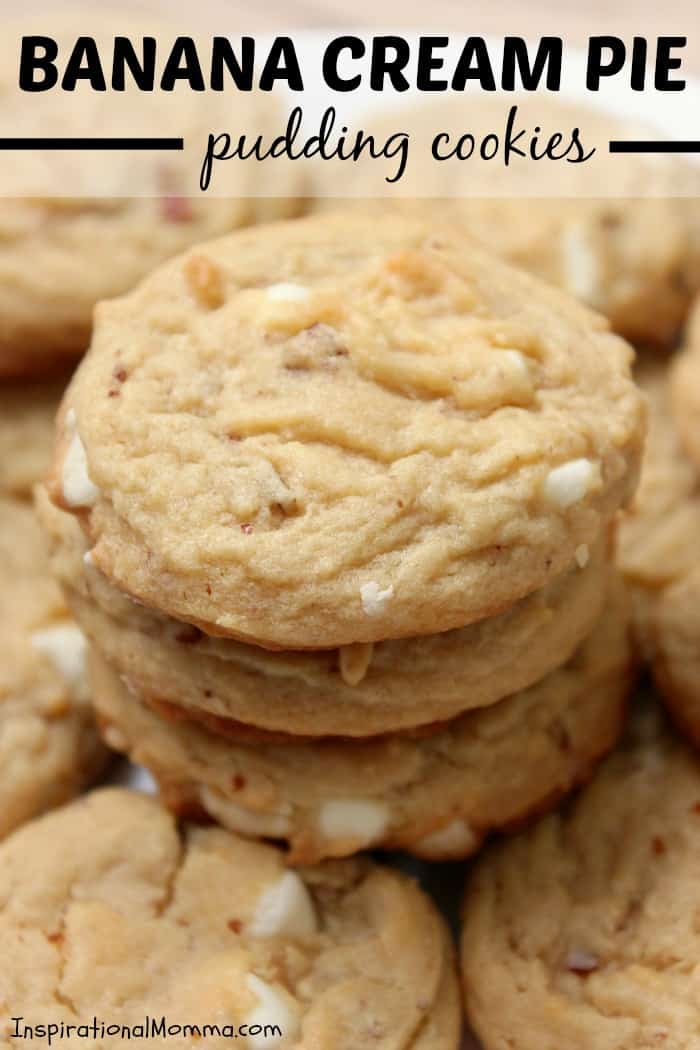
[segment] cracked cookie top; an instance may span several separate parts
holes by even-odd
[[[460,1036],[456,981],[445,927],[430,902],[410,879],[363,859],[296,871],[286,868],[281,850],[243,840],[218,828],[179,828],[155,800],[117,788],[94,793],[21,831],[0,848],[0,930],[14,962],[3,976],[3,995],[15,1015],[56,1023],[90,1023],[95,1016],[118,1026],[143,1023],[144,1015],[166,1018],[169,1025],[206,1024],[249,1031],[244,1044],[254,1050],[269,1046],[348,1050],[374,1043],[391,1050],[456,1050]],[[214,1049],[230,1045],[231,1036],[208,1034],[205,1045]],[[172,1038],[174,1047],[191,1047],[196,1037],[183,1033]],[[263,1038],[260,1026],[277,1025],[282,1036]],[[118,1034],[94,1043],[111,1048],[123,1043]],[[145,1046],[163,1043],[154,1036]]]
[[[92,544],[94,563],[122,589],[156,608],[217,633],[273,647],[319,648],[448,630],[499,612],[567,568],[582,545],[590,545],[635,485],[644,427],[643,405],[629,374],[631,351],[598,317],[561,294],[497,261],[451,230],[395,217],[373,218],[324,216],[247,231],[199,247],[157,271],[129,296],[98,307],[93,344],[65,399],[51,494],[59,504],[79,514]]]
[[[700,858],[700,773],[691,753],[657,724],[655,711],[639,711],[625,745],[608,760],[590,787],[565,810],[542,821],[535,829],[493,849],[477,867],[466,898],[462,954],[467,1006],[473,1026],[486,1047],[517,1046],[519,1050],[557,1050],[562,1047],[595,1047],[599,1050],[639,1050],[660,1046],[677,1049],[697,1045],[699,1026],[695,995],[698,951],[698,862]]]

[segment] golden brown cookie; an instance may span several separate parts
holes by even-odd
[[[121,1026],[145,1025],[145,1016],[170,1026],[217,1025],[218,1029],[171,1029],[167,1042],[180,1050],[200,1044],[218,1050],[238,1038],[250,1050],[302,1046],[322,1050],[352,1050],[375,1043],[391,1050],[458,1050],[460,1013],[451,948],[443,921],[412,879],[363,859],[332,863],[295,872],[286,868],[282,852],[270,846],[252,843],[219,829],[177,828],[172,817],[153,800],[132,792],[113,789],[94,793],[22,829],[0,847],[0,935],[13,964],[3,969],[3,996],[24,1023],[90,1024],[93,1018],[118,1027],[90,1043],[111,1050],[123,1045]],[[146,1048],[162,1045],[164,1037],[151,1029],[139,1040]]]
[[[285,840],[290,845],[292,862],[311,863],[328,856],[344,856],[367,847],[398,848],[433,859],[454,859],[474,853],[489,830],[510,827],[553,806],[563,794],[588,777],[597,760],[614,744],[620,730],[632,677],[625,600],[616,589],[596,629],[568,663],[533,686],[486,709],[475,710],[418,735],[391,735],[365,740],[337,739],[304,743],[290,737],[271,743],[240,743],[181,719],[173,721],[150,710],[130,685],[130,676],[120,677],[93,649],[90,664],[93,693],[105,741],[154,773],[166,802],[177,811],[203,812],[242,834]]]
[[[658,138],[658,134],[593,110],[539,95],[532,98],[520,96],[471,98],[468,106],[443,97],[421,106],[359,121],[381,142],[400,128],[411,135],[408,167],[387,198],[361,201],[379,187],[377,161],[348,165],[318,164],[316,210],[357,208],[427,215],[459,227],[506,260],[563,289],[605,314],[615,330],[635,343],[667,347],[678,334],[700,282],[700,174],[673,156],[608,155],[609,139]],[[541,143],[553,133],[579,127],[586,152],[595,147],[598,156],[585,164],[534,162],[513,156],[511,164],[479,160],[478,147],[468,160],[432,161],[431,144],[437,131],[449,132],[453,147],[461,134],[471,131],[479,139],[489,133],[502,134],[511,105],[517,105],[516,129],[528,131],[517,146],[527,149],[528,134],[538,125]]]
[[[530,685],[566,661],[593,626],[602,610],[609,573],[609,546],[604,540],[591,551],[582,550],[572,569],[499,616],[444,634],[317,652],[274,652],[231,640],[208,637],[195,628],[138,605],[120,593],[91,562],[83,533],[73,516],[56,509],[41,490],[37,507],[52,544],[52,567],[80,624],[104,655],[152,704],[165,699],[194,718],[208,719],[232,735],[255,735],[254,729],[315,737],[329,735],[366,736],[443,720],[470,708],[485,706]]]
[[[95,730],[84,672],[85,640],[66,608],[57,585],[49,576],[39,526],[29,505],[3,497],[0,502],[0,684],[0,837],[31,817],[70,798],[94,779],[106,765],[108,755]]]
[[[121,589],[163,612],[218,634],[275,648],[321,648],[440,632],[498,614],[569,567],[582,546],[592,546],[635,485],[644,429],[643,404],[629,374],[631,351],[598,317],[554,290],[480,253],[451,231],[399,218],[319,217],[242,232],[195,250],[157,271],[130,296],[99,307],[93,346],[65,396],[52,498],[81,517],[96,565]]]
[[[700,767],[695,758],[647,713],[634,727],[625,746],[608,759],[590,786],[574,801],[527,832],[486,852],[468,883],[461,950],[468,1016],[486,1050],[651,1050],[660,1046],[675,1050],[687,1050],[698,1043],[700,1028],[696,997],[698,884],[697,873],[700,856]]]
[[[124,293],[159,263],[195,243],[246,225],[297,214],[302,186],[295,164],[278,169],[284,198],[276,197],[265,168],[261,175],[255,162],[220,165],[215,189],[205,197],[192,177],[195,157],[203,156],[209,132],[231,125],[230,93],[198,93],[182,80],[173,92],[155,91],[148,97],[129,83],[125,92],[97,91],[83,79],[73,91],[21,92],[17,82],[19,36],[38,32],[56,39],[63,64],[78,37],[93,36],[102,56],[110,55],[115,35],[155,36],[164,56],[179,32],[176,26],[92,4],[77,16],[46,12],[33,23],[6,22],[0,47],[0,97],[4,114],[12,113],[11,127],[5,120],[4,135],[25,134],[67,136],[183,137],[188,150],[163,152],[123,150],[91,153],[24,151],[19,177],[15,166],[0,173],[0,376],[42,375],[84,351],[89,343],[95,303]],[[239,93],[236,97],[237,126],[265,134],[278,128],[281,113],[269,95]]]
[[[68,377],[63,381],[36,383],[16,382],[0,384],[0,494],[26,498],[30,496],[33,486],[44,479],[49,469],[54,436],[54,421],[61,395]]]

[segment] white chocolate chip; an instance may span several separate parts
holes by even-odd
[[[420,855],[429,859],[434,859],[463,857],[473,852],[479,843],[480,839],[464,820],[457,818],[445,826],[419,840],[416,844],[416,848]]]
[[[561,256],[565,287],[575,296],[587,302],[595,299],[599,283],[599,270],[598,261],[583,227],[579,225],[572,225],[565,230],[561,242]]]
[[[253,919],[246,926],[247,932],[256,937],[267,938],[277,936],[303,939],[313,935],[317,928],[316,915],[311,897],[303,881],[296,872],[288,870],[274,883],[264,891],[258,901]]]
[[[575,555],[575,559],[580,569],[585,568],[589,562],[590,554],[588,546],[585,544],[581,544],[576,548]]]
[[[257,999],[257,1004],[243,1019],[248,1028],[259,1027],[263,1030],[258,1034],[248,1034],[245,1038],[245,1045],[253,1050],[270,1050],[289,1046],[298,1038],[300,1031],[300,1020],[295,1001],[283,988],[269,984],[254,974],[247,974],[246,981],[248,989]],[[273,1025],[278,1027],[282,1035],[265,1034],[265,1028]]]
[[[84,553],[83,558],[83,564],[87,567],[94,567],[94,560],[93,555],[91,550],[89,550]]]
[[[371,581],[361,586],[360,592],[363,610],[368,617],[377,616],[383,613],[387,603],[394,596],[394,589],[391,584],[383,591],[375,581]]]
[[[561,508],[566,508],[583,499],[596,481],[598,473],[594,464],[586,458],[579,458],[565,463],[549,472],[544,483],[544,495],[548,502]]]
[[[524,354],[519,351],[511,349],[506,349],[504,354],[509,361],[522,376],[527,376],[529,373],[529,369],[527,359]]]
[[[89,477],[86,451],[77,430],[77,421],[75,413],[71,408],[66,415],[65,422],[66,429],[70,437],[69,444],[63,459],[61,479],[63,498],[67,506],[74,508],[89,507],[95,503],[99,495],[99,490]]]
[[[347,685],[352,687],[356,686],[365,678],[371,662],[374,648],[373,643],[356,643],[339,648],[339,665],[341,676]]]
[[[359,799],[345,799],[326,802],[321,808],[319,816],[319,826],[324,838],[331,840],[348,840],[363,845],[368,845],[379,840],[383,834],[389,822],[389,811],[387,806],[376,802]]]
[[[65,623],[34,632],[30,638],[33,648],[49,659],[57,671],[71,687],[76,688],[83,686],[85,682],[86,639],[77,625]]]
[[[141,766],[129,766],[125,773],[127,778],[124,782],[130,787],[138,791],[151,795],[157,795],[159,791],[158,786],[154,778],[150,772]]]
[[[255,837],[283,838],[290,834],[291,828],[290,820],[283,813],[257,813],[242,807],[224,798],[206,787],[201,787],[200,792],[201,803],[207,811],[225,826],[244,835]]]
[[[304,286],[293,283],[278,283],[267,287],[266,292],[268,300],[275,302],[289,302],[289,303],[306,301],[309,297],[309,289]]]

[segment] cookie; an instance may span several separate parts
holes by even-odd
[[[504,97],[471,99],[468,107],[444,100],[359,123],[383,141],[400,127],[411,134],[409,166],[390,199],[357,200],[378,191],[378,162],[351,165],[318,164],[316,209],[359,207],[385,212],[387,208],[411,215],[428,215],[459,227],[511,263],[563,289],[607,316],[615,330],[636,344],[668,347],[677,336],[700,284],[700,175],[673,156],[650,158],[608,154],[609,139],[654,138],[654,133],[589,109],[540,98]],[[518,106],[516,126],[520,129],[540,128],[542,142],[553,132],[579,126],[586,151],[597,149],[595,160],[582,165],[521,162],[515,155],[509,166],[479,160],[478,149],[466,162],[456,159],[438,164],[430,158],[433,136],[446,129],[455,144],[460,134],[472,129],[482,136],[503,129],[511,105]],[[333,200],[348,195],[356,200]]]
[[[700,467],[700,426],[698,422],[700,418],[700,298],[692,310],[687,330],[683,352],[674,359],[671,369],[671,387],[673,411],[684,446],[695,463]]]
[[[610,517],[634,490],[644,431],[643,403],[629,375],[631,350],[584,307],[470,247],[458,233],[403,219],[322,216],[239,233],[195,250],[160,269],[128,297],[99,306],[93,345],[64,398],[52,492],[54,501],[81,516],[95,564],[120,588],[145,604],[214,633],[273,648],[325,648],[440,632],[496,615],[570,567],[578,549],[595,544]]]
[[[26,498],[30,496],[33,486],[44,479],[49,469],[53,444],[55,415],[66,382],[60,380],[54,383],[7,383],[0,385],[0,494]]]
[[[700,766],[681,744],[661,730],[649,712],[635,725],[626,746],[609,758],[593,782],[577,800],[526,833],[487,852],[469,882],[464,912],[462,959],[467,1011],[485,1050],[506,1047],[516,1050],[648,1050],[660,1046],[681,1050],[697,1044],[698,1028],[695,982],[698,953],[696,916],[698,904],[697,871],[700,854]]]
[[[485,706],[529,685],[566,661],[593,626],[602,609],[609,572],[609,543],[605,540],[590,551],[583,549],[573,567],[539,592],[535,592],[501,615],[443,634],[319,652],[274,652],[227,639],[210,638],[195,628],[138,605],[120,593],[92,563],[83,534],[74,517],[55,508],[42,490],[38,496],[38,511],[52,543],[51,564],[79,623],[103,654],[152,704],[166,698],[192,718],[209,719],[230,735],[265,736],[260,731],[311,736],[366,736],[443,720],[470,708]]]
[[[328,856],[343,856],[368,847],[400,849],[432,859],[454,859],[474,853],[489,830],[509,827],[553,806],[563,794],[588,777],[597,760],[614,744],[620,730],[632,675],[624,597],[614,590],[600,623],[570,661],[535,685],[488,708],[476,710],[417,735],[391,735],[365,740],[338,739],[301,743],[291,736],[271,743],[240,743],[182,720],[171,720],[148,709],[136,691],[93,649],[90,661],[93,695],[106,742],[153,772],[166,802],[179,812],[204,812],[237,832],[287,841],[293,863],[311,863]]]
[[[244,1035],[251,1050],[274,1046],[350,1050],[375,1043],[391,1050],[458,1050],[460,1021],[457,985],[447,931],[433,906],[410,878],[365,859],[332,863],[296,872],[286,868],[282,852],[270,846],[248,842],[218,828],[178,827],[154,799],[118,788],[96,792],[22,829],[0,847],[0,932],[14,962],[1,977],[4,998],[26,1023],[90,1024],[94,1017],[116,1027],[95,1042],[106,1049],[122,1046],[121,1026],[143,1026],[147,1017],[171,1026],[200,1025],[199,1031],[174,1027],[167,1041],[176,1048],[189,1048],[201,1037],[215,1050]],[[147,1032],[145,1046],[161,1044],[164,1036]],[[277,1024],[278,1035],[259,1029]]]
[[[85,639],[69,615],[56,583],[51,579],[45,561],[41,531],[29,505],[3,497],[0,504],[0,634],[3,655],[0,664],[0,835],[5,835],[22,822],[78,793],[106,767],[107,755],[95,729],[84,674]]]
[[[154,91],[144,106],[144,95],[136,89],[101,92],[82,80],[65,105],[65,92],[28,93],[20,91],[17,84],[18,37],[33,32],[26,23],[7,23],[0,47],[0,95],[5,113],[13,113],[11,133],[23,126],[26,134],[77,136],[108,133],[117,137],[182,136],[188,148],[185,152],[123,151],[60,154],[22,153],[21,176],[8,183],[16,168],[4,172],[0,214],[0,377],[43,374],[84,351],[90,340],[93,308],[98,301],[123,294],[160,262],[194,244],[245,225],[297,214],[303,186],[293,164],[277,170],[284,197],[275,197],[268,170],[252,163],[222,165],[210,194],[202,195],[193,176],[194,159],[204,155],[208,135],[216,125],[231,126],[230,93],[197,94],[182,80],[173,92]],[[55,38],[64,61],[77,37],[94,36],[102,54],[109,55],[115,33],[137,40],[146,33],[156,35],[162,54],[178,32],[171,26],[140,22],[132,15],[92,10],[70,18],[46,12],[33,31]],[[240,94],[236,97],[237,126],[265,134],[281,124],[281,113],[270,96]]]

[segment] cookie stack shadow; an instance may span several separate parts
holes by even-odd
[[[51,545],[52,566],[91,645],[90,664],[94,700],[105,741],[151,771],[168,806],[183,815],[208,817],[241,834],[283,841],[293,863],[310,863],[371,848],[400,849],[431,860],[467,857],[491,830],[511,828],[546,810],[586,777],[619,736],[632,677],[625,602],[613,570],[614,518],[636,483],[644,415],[629,373],[629,350],[589,312],[480,253],[465,262],[462,239],[403,220],[353,220],[353,251],[337,250],[348,230],[342,221],[324,217],[241,235],[205,246],[162,269],[128,298],[100,308],[93,347],[63,401],[54,474],[37,502]],[[410,381],[407,363],[362,358],[396,306],[432,339],[431,294],[443,313],[453,299],[471,317],[453,321],[467,349],[448,366],[474,372],[477,402],[489,381],[497,385],[514,477],[504,495],[502,464],[488,480],[485,465],[493,449],[475,450],[487,415],[460,406],[435,445],[455,432],[466,447],[428,465],[436,484],[429,497],[419,491],[426,451],[414,456],[404,481],[373,463],[368,509],[378,497],[373,475],[385,470],[395,488],[393,535],[404,539],[395,577],[355,570],[334,587],[337,615],[327,613],[326,648],[320,642],[329,593],[327,572],[290,584],[276,611],[273,590],[244,567],[238,608],[233,563],[207,550],[197,574],[179,579],[120,516],[127,504],[101,470],[101,451],[111,471],[136,431],[119,446],[120,412],[152,411],[142,398],[158,373],[157,350],[140,364],[131,353],[135,330],[160,294],[213,324],[243,302],[245,339],[260,338],[250,380],[238,369],[239,420],[231,447],[241,482],[271,501],[259,517],[231,522],[237,550],[248,540],[313,573],[308,549],[294,550],[294,535],[270,524],[273,511],[284,519],[318,499],[316,548],[333,541],[323,520],[342,500],[303,488],[310,447],[298,438],[307,423],[287,425],[278,475],[298,469],[298,494],[279,496],[256,420],[272,411],[261,393],[271,369],[279,369],[275,396],[292,404],[300,369],[312,418],[315,396],[330,398],[341,418],[362,385],[371,427],[390,429],[394,410],[432,446],[431,422],[443,427],[444,403],[418,389],[409,398],[394,386]],[[423,567],[463,529],[460,488],[479,525],[479,537],[430,581]],[[523,466],[516,450],[532,419],[538,428],[550,423],[556,456]],[[186,354],[170,359],[167,400],[198,383],[197,364]],[[356,314],[366,313],[361,337],[332,297],[341,287],[354,288]],[[236,274],[239,258],[267,268],[266,241],[275,248],[271,278]],[[202,491],[187,505],[171,491],[173,517],[187,546],[186,520]],[[342,471],[350,454],[326,437],[319,456],[332,455]],[[368,537],[368,562],[382,563],[380,530]],[[210,486],[223,468],[218,444],[207,466]],[[405,368],[404,379],[377,380],[377,368]],[[407,542],[405,499],[420,522]],[[334,489],[322,457],[313,482]],[[336,539],[338,549],[354,544],[351,522]],[[508,289],[509,310],[499,315],[498,286]],[[307,624],[294,608],[299,594],[312,613]],[[591,455],[563,457],[561,449],[586,445]],[[212,378],[207,412],[216,415],[216,380]],[[308,257],[331,258],[317,275]],[[232,370],[231,349],[225,348],[218,365]],[[357,514],[358,498],[346,500],[348,516]],[[301,257],[304,280],[289,271]],[[377,302],[362,302],[385,282]],[[157,336],[165,346],[178,325]],[[187,418],[196,430],[203,409]],[[211,616],[217,598],[226,615]],[[577,394],[566,408],[567,383]],[[546,322],[556,334],[536,335]],[[150,462],[141,448],[138,471]],[[93,418],[89,402],[103,398]]]

